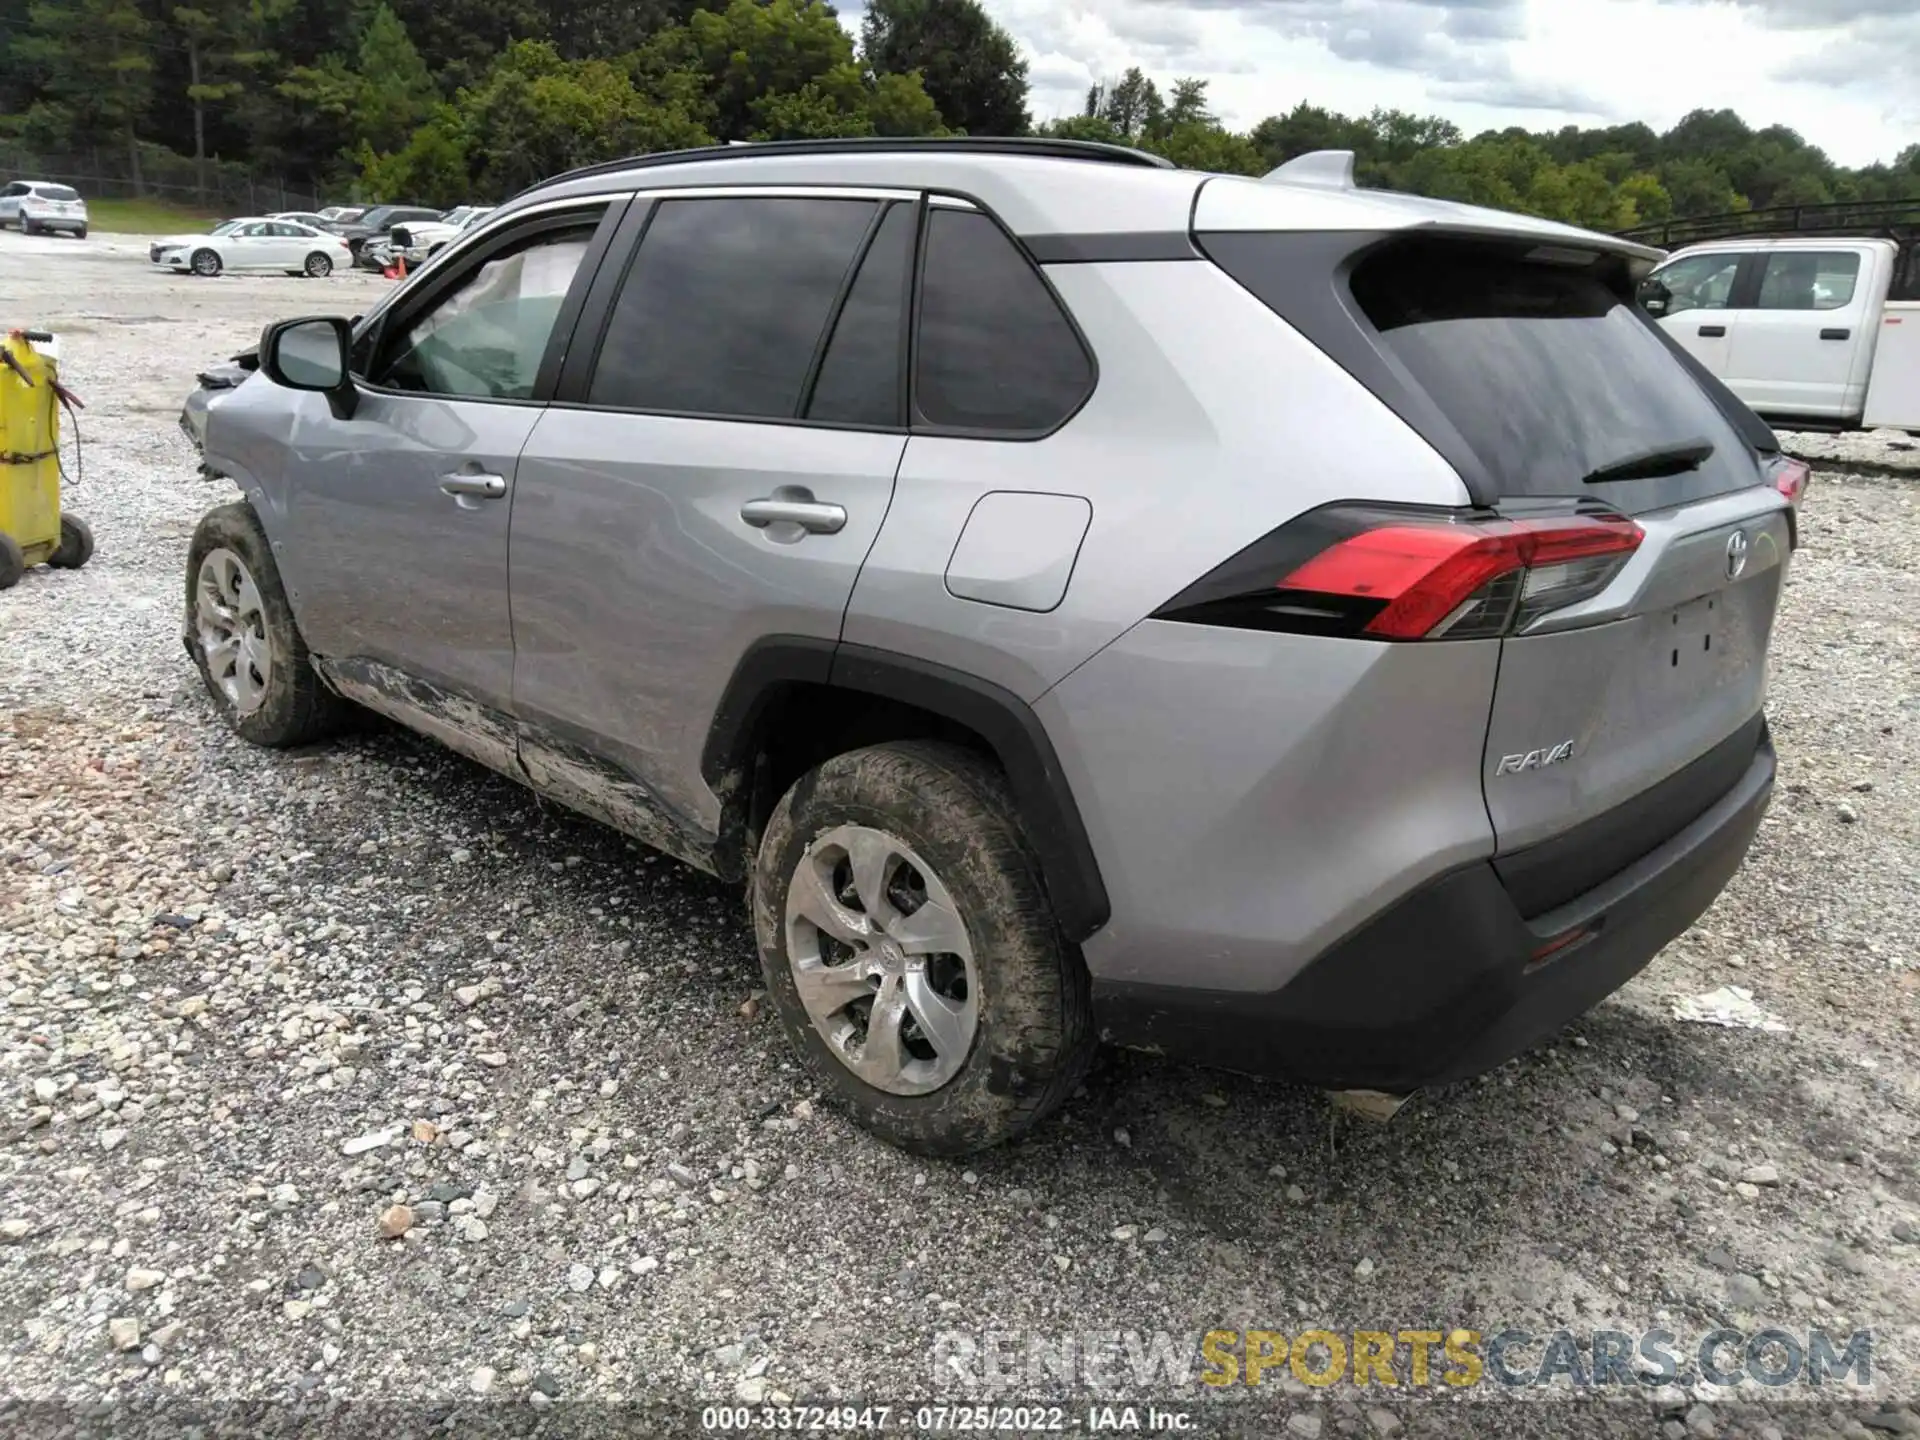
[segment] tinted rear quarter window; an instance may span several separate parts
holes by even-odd
[[[720,416],[791,418],[797,414],[818,344],[876,212],[872,201],[773,197],[669,200],[659,203],[614,305],[586,398],[590,405]]]
[[[1009,434],[1034,434],[1050,430],[1067,420],[1086,398],[1094,379],[1093,364],[1073,327],[1039,273],[996,223],[976,211],[935,208],[928,215],[917,335],[915,401],[922,418],[932,426]]]
[[[1377,252],[1356,267],[1351,291],[1387,351],[1409,372],[1484,464],[1501,496],[1591,496],[1637,512],[1756,484],[1752,454],[1715,405],[1672,356],[1645,316],[1594,268],[1534,262],[1511,248],[1459,243],[1402,242]],[[1713,444],[1714,454],[1695,470],[1651,479],[1589,484],[1586,476],[1627,459],[1704,441]]]

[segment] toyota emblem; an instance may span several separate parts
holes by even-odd
[[[1726,547],[1726,576],[1729,581],[1737,580],[1745,570],[1750,552],[1750,542],[1745,530],[1736,530],[1729,538]]]

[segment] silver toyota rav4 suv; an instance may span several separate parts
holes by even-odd
[[[226,721],[259,745],[304,744],[364,705],[708,872],[745,885],[767,985],[793,1046],[864,1125],[905,1147],[954,1154],[1017,1136],[1071,1093],[1098,1040],[1387,1097],[1487,1070],[1620,987],[1705,909],[1743,861],[1776,769],[1762,710],[1768,645],[1806,478],[1759,421],[1663,335],[1632,299],[1658,251],[1528,218],[1352,188],[1350,156],[1305,156],[1260,181],[1177,170],[1143,154],[1068,143],[982,140],[774,143],[646,157],[566,174],[513,199],[356,321],[305,318],[268,327],[254,373],[206,415],[206,461],[245,493],[201,522],[187,571],[185,641]]]

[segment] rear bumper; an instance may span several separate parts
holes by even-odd
[[[1770,800],[1775,772],[1774,750],[1763,733],[1746,769],[1730,789],[1666,842],[1557,908],[1528,921],[1492,861],[1468,864],[1417,890],[1321,955],[1281,989],[1268,992],[1228,992],[1094,980],[1096,1018],[1103,1040],[1249,1073],[1275,1075],[1330,1089],[1367,1089],[1398,1093],[1472,1076],[1501,1064],[1578,1017],[1626,982],[1705,911],[1741,865]],[[1570,934],[1581,938],[1541,958],[1541,949]]]

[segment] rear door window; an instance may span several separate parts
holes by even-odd
[[[1776,251],[1767,256],[1761,279],[1756,307],[1763,310],[1819,311],[1841,309],[1851,305],[1859,278],[1860,256],[1855,252]]]
[[[721,417],[790,419],[798,416],[817,349],[878,209],[872,200],[765,196],[660,201],[614,304],[586,397],[589,405]]]
[[[1659,508],[1757,483],[1752,454],[1705,392],[1690,379],[1643,313],[1590,268],[1529,260],[1521,250],[1459,242],[1403,242],[1378,252],[1355,269],[1351,291],[1388,352],[1404,366],[1482,462],[1502,497],[1593,497],[1632,511]],[[1673,473],[1607,481],[1592,478],[1625,462],[1696,451],[1694,464],[1672,459]]]
[[[1064,423],[1084,401],[1095,379],[1092,362],[1076,331],[1036,268],[991,218],[977,211],[935,207],[928,213],[917,336],[915,402],[921,419],[937,428],[1019,436],[1045,433]]]

